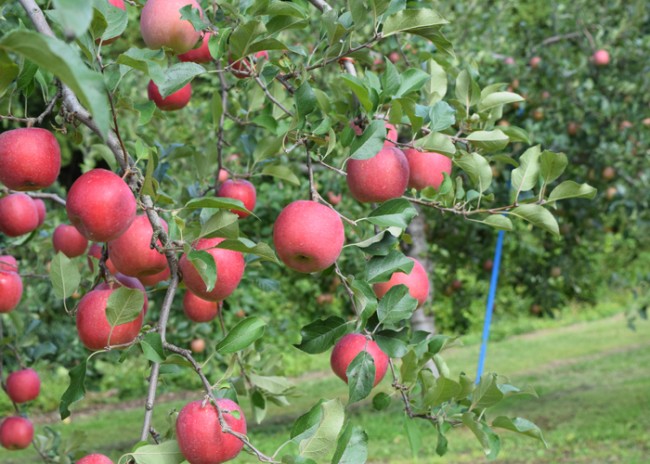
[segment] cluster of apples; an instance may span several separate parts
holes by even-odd
[[[39,396],[41,383],[39,376],[33,369],[29,368],[15,371],[8,375],[5,386],[5,391],[12,402],[17,405],[29,402],[34,400]],[[5,418],[0,425],[0,445],[5,448],[11,450],[25,449],[31,444],[34,433],[34,428],[32,422],[25,417],[16,415]]]

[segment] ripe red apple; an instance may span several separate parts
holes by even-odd
[[[126,6],[124,2],[124,0],[107,0],[109,4],[113,7],[118,8],[124,11],[126,11]],[[118,36],[114,37],[112,37],[102,41],[101,38],[97,38],[95,41],[96,44],[99,44],[100,42],[104,45],[108,45],[113,43],[120,37]]]
[[[91,258],[92,257],[96,258],[97,260],[101,260],[102,256],[102,245],[95,243],[91,245],[91,246],[87,253],[88,259],[88,264],[92,273],[94,270],[94,264]],[[115,275],[117,272],[117,270],[113,264],[109,256],[105,263],[105,264],[110,274]]]
[[[399,52],[395,51],[393,51],[388,55],[388,59],[394,64],[398,62],[400,60],[401,56]]]
[[[328,191],[327,195],[328,197],[328,201],[333,205],[337,205],[341,202],[342,198],[342,194],[336,194],[332,191]]]
[[[606,198],[609,200],[610,200],[614,199],[618,192],[618,190],[615,186],[612,186],[608,187],[605,193]]]
[[[176,423],[176,433],[179,446],[182,454],[190,463],[203,464],[220,464],[233,459],[239,454],[243,447],[243,442],[233,435],[222,431],[216,407],[209,402],[204,406],[202,401],[194,401],[183,407],[178,416]],[[235,431],[241,434],[247,434],[246,420],[242,410],[236,403],[228,399],[217,399],[217,405],[221,410],[227,425]],[[236,415],[231,413],[236,410]]]
[[[12,450],[17,450],[24,449],[30,446],[34,435],[34,430],[32,422],[27,418],[16,416],[6,417],[0,425],[0,443],[5,449]]]
[[[166,256],[150,246],[153,234],[153,229],[147,216],[143,214],[136,217],[127,230],[117,238],[108,242],[108,251],[114,266],[121,273],[129,276],[140,277],[153,275],[163,272],[167,266]],[[168,230],[167,224],[161,217],[161,224],[164,230]],[[162,245],[158,239],[158,246]]]
[[[247,58],[243,58],[235,61],[229,60],[230,68],[232,73],[235,77],[239,79],[243,79],[249,77],[253,72],[254,68],[254,64]]]
[[[38,222],[38,227],[39,227],[44,223],[46,216],[46,209],[44,201],[40,199],[33,199],[35,205],[37,209],[39,219]]]
[[[506,65],[510,66],[515,64],[515,62],[514,58],[510,57],[506,57],[503,61]]]
[[[112,460],[106,456],[102,454],[92,454],[84,457],[77,461],[76,464],[114,464]]]
[[[0,313],[8,313],[15,309],[19,304],[22,297],[23,289],[22,280],[21,276],[17,273],[18,269],[16,261],[12,256],[0,256],[1,263],[0,268]]]
[[[438,190],[444,179],[444,173],[451,176],[452,162],[451,158],[441,154],[433,152],[421,152],[415,149],[406,149],[404,153],[408,162],[409,168],[409,176],[408,187],[420,190],[430,186]]]
[[[73,225],[61,224],[55,230],[52,237],[55,252],[61,252],[69,258],[73,258],[84,254],[88,246],[88,241]]]
[[[642,120],[642,124],[647,127],[650,127],[650,116],[649,118],[645,118]]]
[[[386,140],[397,142],[398,138],[398,131],[396,127],[392,124],[386,122],[385,126],[387,130]]]
[[[217,281],[215,286],[211,291],[207,291],[207,286],[194,266],[190,261],[185,254],[181,258],[179,264],[186,286],[191,292],[204,299],[212,301],[220,301],[232,294],[239,284],[244,272],[245,263],[242,253],[231,250],[214,248],[225,239],[221,238],[205,238],[199,240],[193,244],[193,248],[197,250],[203,250],[209,253],[214,259],[217,269]]]
[[[191,49],[191,50],[178,56],[179,60],[183,62],[208,63],[213,60],[209,50],[209,40],[212,35],[213,34],[209,32],[204,34],[199,47]]]
[[[201,338],[197,338],[197,339],[192,340],[190,346],[192,352],[197,353],[201,353],[205,351],[206,345],[205,340]]]
[[[52,133],[47,130],[39,128],[20,128],[0,133],[0,182],[10,189],[22,191],[38,190],[49,186],[54,183],[59,174],[61,161],[60,148],[56,139]]]
[[[264,50],[262,51],[260,51],[254,54],[255,59],[258,61],[259,61],[263,59],[269,60],[270,59],[268,51]]]
[[[145,286],[152,286],[156,285],[161,282],[165,281],[169,279],[171,274],[168,266],[161,272],[153,275],[147,276],[142,276],[138,277],[139,281]]]
[[[208,322],[216,318],[221,308],[221,302],[205,300],[197,296],[190,291],[186,291],[182,303],[185,315],[191,320],[195,322]]]
[[[201,33],[195,29],[191,22],[181,19],[180,9],[188,5],[199,10],[203,17],[203,13],[199,4],[196,0],[148,0],[141,12],[140,27],[142,37],[145,43],[149,48],[154,49],[165,47],[172,49],[175,53],[179,54],[187,52],[193,48],[201,37]]]
[[[7,377],[6,384],[6,390],[7,394],[12,401],[18,404],[25,403],[36,399],[40,392],[41,381],[36,371],[30,368],[28,368],[13,372]]]
[[[410,257],[408,258],[414,262],[414,266],[408,274],[401,272],[394,272],[389,281],[374,284],[374,291],[378,298],[382,297],[393,287],[400,284],[404,284],[408,287],[410,295],[417,300],[420,306],[428,299],[430,285],[428,276],[424,268],[419,261]]]
[[[593,63],[597,66],[606,66],[609,64],[610,60],[610,56],[608,51],[603,49],[599,49],[592,55],[592,59]]]
[[[273,226],[273,241],[279,258],[291,269],[304,273],[310,273],[324,270],[331,266],[340,255],[345,239],[344,227],[341,219],[335,211],[315,201],[298,200],[291,203],[282,210]]]
[[[94,169],[79,177],[73,184],[69,190],[66,207],[67,213],[70,221],[87,239],[100,242],[113,240],[128,229],[136,214],[136,200],[131,190],[121,177],[110,171],[102,169]]]
[[[137,318],[132,321],[111,328],[106,315],[106,308],[109,296],[114,292],[114,288],[110,288],[107,284],[102,284],[85,295],[79,302],[76,318],[77,329],[81,341],[87,348],[94,351],[103,349],[109,345],[119,345],[131,342],[136,338],[141,328],[146,305],[146,294],[143,310]]]
[[[230,198],[240,200],[249,211],[253,211],[256,203],[256,190],[253,184],[246,180],[242,179],[238,180],[226,180],[219,188],[216,196]],[[249,217],[249,213],[241,211],[233,210],[231,211],[236,214],[241,218]]]
[[[11,237],[15,237],[29,233],[33,231],[38,227],[39,217],[38,210],[31,197],[23,193],[15,193],[6,196],[0,199],[0,231],[6,235]]]
[[[158,108],[163,111],[175,111],[184,108],[190,101],[192,94],[192,88],[190,82],[177,91],[164,98],[161,95],[156,84],[151,80],[148,85],[148,98],[155,103]]]
[[[227,170],[221,168],[218,174],[218,181],[220,182],[224,182],[229,178],[229,174]]]
[[[602,178],[607,181],[614,179],[616,175],[616,171],[613,167],[609,166],[608,166],[603,169],[602,174]]]
[[[630,121],[626,120],[623,120],[619,125],[619,129],[622,131],[629,129],[633,127],[633,125]]]
[[[360,202],[381,202],[400,197],[406,189],[409,179],[409,164],[403,152],[387,142],[377,155],[369,159],[363,160],[349,159],[347,165],[347,183],[353,197]]]
[[[458,279],[456,279],[452,281],[451,286],[453,290],[458,290],[462,288],[462,281]]]
[[[373,386],[376,386],[383,378],[387,370],[389,358],[379,347],[373,340],[370,340],[363,335],[355,333],[345,335],[337,342],[332,351],[330,362],[331,362],[331,367],[335,374],[347,383],[348,380],[346,372],[349,365],[361,351],[365,351],[369,353],[373,359],[375,366],[375,378]]]
[[[542,60],[541,59],[539,56],[535,56],[531,58],[529,63],[531,68],[533,69],[537,69],[540,65]]]

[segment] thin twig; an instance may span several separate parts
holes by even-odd
[[[273,96],[270,92],[268,88],[264,83],[258,76],[254,76],[255,81],[269,99],[284,112],[291,117],[293,117],[293,113],[289,110]]]

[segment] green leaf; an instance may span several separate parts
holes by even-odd
[[[193,249],[187,254],[187,258],[198,272],[206,287],[206,291],[209,292],[213,290],[216,284],[218,276],[217,275],[217,266],[214,257],[206,251]]]
[[[180,450],[178,444],[174,439],[170,441],[166,441],[159,444],[153,444],[141,446],[134,451],[125,455],[125,456],[133,458],[137,464],[180,464],[185,461],[185,459]]]
[[[239,227],[238,216],[230,211],[220,210],[206,221],[202,224],[199,237],[213,238],[214,237],[222,237],[231,239],[235,239],[239,237]]]
[[[404,415],[403,418],[403,424],[404,430],[407,436],[411,453],[414,458],[416,457],[421,447],[422,443],[421,431],[415,421]]]
[[[434,10],[426,9],[407,9],[389,16],[384,22],[382,31],[384,38],[402,31],[411,31],[415,29],[426,28],[432,26],[439,26],[449,23]]]
[[[507,146],[509,142],[509,139],[499,128],[491,131],[477,131],[473,132],[466,137],[466,140],[470,142],[478,148],[490,152],[501,150]]]
[[[461,387],[459,383],[446,377],[439,377],[439,378],[433,380],[435,381],[434,387],[429,389],[425,394],[424,399],[425,405],[428,407],[437,407],[450,400],[457,397],[461,391]]]
[[[322,405],[325,401],[321,399],[317,404],[312,407],[309,411],[301,416],[294,422],[290,435],[292,441],[298,442],[312,435],[316,430],[322,419],[323,413]]]
[[[519,417],[511,418],[504,416],[499,416],[492,421],[492,426],[508,430],[534,438],[542,442],[546,448],[548,448],[548,444],[544,438],[541,429],[531,421]]]
[[[145,294],[139,289],[124,287],[119,287],[111,292],[106,305],[106,316],[109,323],[112,327],[130,322],[134,320],[140,315],[143,309]]]
[[[107,40],[120,36],[124,32],[128,24],[128,12],[119,8],[113,7],[107,3],[105,5],[101,2],[95,2],[94,7],[101,10],[107,24],[101,35],[102,40]]]
[[[240,238],[236,239],[228,239],[223,241],[217,245],[217,248],[227,249],[244,253],[254,254],[258,256],[262,259],[270,262],[279,263],[279,262],[272,248],[267,244],[263,242],[257,243],[245,238]]]
[[[184,208],[189,210],[203,208],[235,210],[244,212],[253,213],[247,209],[240,200],[224,197],[202,197],[200,198],[194,198],[190,200],[185,204]]]
[[[384,410],[390,405],[391,401],[391,396],[384,392],[379,392],[373,397],[372,402],[374,409],[378,410]]]
[[[497,378],[495,374],[487,374],[482,376],[472,396],[472,404],[470,409],[484,409],[499,403],[504,397],[503,393],[499,388],[497,384]]]
[[[548,201],[557,201],[569,198],[580,198],[593,199],[597,193],[597,189],[587,184],[579,184],[573,181],[565,181],[555,187],[549,196]]]
[[[260,390],[255,389],[251,395],[251,404],[253,411],[253,417],[257,424],[261,423],[266,415],[267,407],[267,402],[265,397]]]
[[[409,93],[419,91],[430,78],[429,74],[417,68],[408,68],[402,75],[401,84],[394,97],[401,97],[406,95]]]
[[[407,334],[406,327],[400,331],[387,330],[383,330],[375,334],[374,339],[383,352],[392,358],[402,358],[408,351],[408,345],[406,340],[403,340]]]
[[[369,124],[362,135],[354,139],[350,147],[350,157],[354,159],[363,160],[372,158],[377,155],[384,145],[386,137],[386,128],[383,121],[375,120]]]
[[[483,98],[481,100],[478,107],[479,111],[482,112],[487,111],[493,108],[507,104],[524,101],[524,98],[519,95],[515,93],[509,92],[495,92],[489,94]]]
[[[527,132],[523,129],[513,125],[508,126],[499,126],[501,131],[509,138],[511,142],[523,142],[526,144],[532,144],[531,140]],[[511,160],[506,162],[511,162],[515,160]]]
[[[375,312],[378,304],[376,296],[371,286],[366,282],[362,280],[353,280],[351,285],[354,295],[354,300],[357,310],[361,312],[361,320],[364,327],[368,320]]]
[[[53,287],[54,292],[57,298],[65,299],[71,296],[77,289],[80,283],[81,277],[77,267],[71,260],[59,251],[52,260],[50,266],[49,274]]]
[[[228,354],[237,352],[251,345],[263,335],[265,330],[266,322],[260,318],[254,316],[243,319],[234,327],[229,331],[225,338],[220,341],[217,345],[216,350],[223,354]]]
[[[343,74],[339,77],[345,85],[352,90],[354,94],[364,108],[366,112],[370,112],[372,110],[373,106],[370,95],[370,91],[366,84],[359,78],[355,76],[348,74]]]
[[[401,284],[393,287],[385,294],[379,302],[377,310],[380,324],[395,324],[409,319],[418,305],[418,301],[414,298],[410,296],[408,288],[405,285]]]
[[[393,97],[401,86],[401,78],[399,73],[396,68],[390,60],[386,60],[386,68],[381,77],[381,84],[383,91],[383,95],[389,99]]]
[[[476,420],[473,414],[468,412],[463,414],[461,418],[463,424],[471,430],[479,441],[488,459],[495,459],[500,449],[500,441],[498,436],[491,431],[487,425]]]
[[[19,74],[19,67],[12,61],[4,50],[0,50],[0,96],[2,96],[7,89],[14,80]]]
[[[443,456],[446,454],[448,446],[448,441],[441,429],[442,427],[438,424],[436,428],[438,433],[437,438],[436,454],[439,456]]]
[[[524,204],[509,211],[508,214],[524,219],[532,224],[553,234],[559,236],[559,228],[555,217],[546,209],[540,205],[530,204]]]
[[[190,62],[181,62],[170,66],[165,72],[162,80],[154,78],[154,80],[162,97],[164,98],[179,90],[186,85],[191,82],[193,78],[206,72],[206,69],[202,66],[196,63]]]
[[[475,187],[481,192],[485,191],[491,186],[493,174],[492,170],[486,158],[475,152],[469,153],[463,152],[461,155],[454,158],[454,163],[467,173]]]
[[[456,97],[464,107],[468,108],[477,103],[480,97],[480,90],[477,84],[476,84],[467,70],[463,70],[458,75],[456,80],[455,93]]]
[[[161,337],[158,332],[151,332],[146,334],[140,343],[141,348],[146,359],[152,362],[159,363],[163,362],[165,360],[165,356]]]
[[[306,79],[296,90],[294,97],[296,105],[297,110],[299,115],[304,116],[314,111],[317,106],[317,102],[315,94],[312,88]]]
[[[416,209],[408,200],[399,198],[385,202],[373,211],[365,220],[381,227],[397,227],[402,229],[406,229],[411,219],[418,214]]]
[[[455,123],[455,110],[447,103],[443,101],[439,101],[430,108],[429,117],[431,121],[430,126],[430,130],[433,132],[439,132],[447,129]]]
[[[365,431],[359,426],[354,426],[350,423],[348,423],[339,437],[334,455],[330,464],[363,464],[367,461],[368,455],[368,437]]]
[[[300,184],[300,180],[288,166],[284,165],[266,165],[262,171],[262,175],[268,175],[279,179],[284,180],[294,185],[299,186]]]
[[[495,214],[488,216],[483,220],[479,222],[486,224],[499,230],[512,231],[513,229],[513,225],[510,219],[503,215],[499,214]]]
[[[344,409],[342,403],[337,399],[324,402],[319,406],[322,412],[318,425],[313,434],[299,443],[299,450],[300,456],[316,460],[317,462],[321,462],[325,461],[325,456],[329,456],[334,448],[339,433],[344,423]]]
[[[398,239],[388,231],[384,230],[378,234],[360,242],[347,245],[348,246],[354,246],[360,248],[365,253],[374,256],[385,256],[395,249],[395,244],[397,243]]]
[[[394,272],[402,272],[406,274],[410,273],[413,268],[414,264],[413,260],[407,257],[400,250],[393,250],[386,256],[375,256],[368,261],[366,268],[366,280],[370,283],[384,282],[389,280]]]
[[[249,54],[249,47],[255,42],[257,38],[265,32],[265,26],[260,21],[254,20],[247,23],[240,24],[232,33],[230,37],[230,48],[233,60],[238,59]]]
[[[54,10],[56,21],[62,28],[65,35],[71,37],[79,37],[84,34],[89,27],[93,17],[93,13],[92,2],[88,1],[80,2],[77,0],[53,0]]]
[[[108,132],[111,114],[103,77],[97,72],[90,69],[80,58],[78,52],[69,45],[59,39],[34,32],[25,30],[13,30],[0,38],[0,50],[16,53],[23,56],[58,78],[73,91],[80,101],[90,112],[101,134],[105,137]]]
[[[85,395],[85,382],[87,359],[84,358],[80,363],[69,371],[70,383],[68,387],[61,397],[59,408],[61,419],[63,420],[70,416],[69,406],[73,403],[83,399]]]
[[[349,399],[349,404],[357,402],[367,397],[372,390],[375,378],[375,366],[373,357],[365,350],[359,352],[346,369],[346,375],[348,379]]]
[[[307,353],[312,354],[321,353],[330,349],[340,337],[348,333],[351,327],[344,319],[336,316],[331,316],[326,319],[312,322],[301,329],[301,340],[300,344],[294,345],[299,349]]]
[[[541,153],[539,146],[534,146],[524,152],[519,159],[520,166],[512,171],[511,178],[512,190],[518,193],[527,191],[532,189],[537,185],[540,167],[539,160]]]
[[[427,63],[428,71],[431,77],[425,89],[426,92],[429,97],[429,104],[434,104],[443,99],[447,92],[448,82],[446,71],[434,59],[430,59]]]
[[[564,171],[568,164],[568,159],[564,153],[556,153],[549,151],[544,151],[540,156],[540,175],[545,183],[550,183],[557,179]]]
[[[294,384],[287,378],[278,376],[263,376],[252,373],[249,373],[248,376],[252,383],[257,387],[272,395],[278,396],[283,395],[295,388]]]
[[[414,146],[419,149],[430,152],[435,152],[447,155],[452,157],[456,152],[456,148],[450,136],[437,132],[432,132],[425,136],[414,141]]]

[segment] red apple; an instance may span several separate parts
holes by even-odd
[[[578,132],[580,128],[579,124],[573,121],[570,121],[567,125],[567,134],[572,137],[577,135]]]
[[[27,418],[16,416],[6,417],[0,425],[0,443],[5,449],[12,450],[17,450],[24,449],[30,446],[34,435],[34,430],[32,422]]]
[[[268,51],[264,50],[265,51],[260,51],[254,54],[255,59],[258,61],[262,60],[263,59],[269,60],[269,55]]]
[[[59,174],[61,161],[60,148],[56,139],[52,133],[47,130],[39,128],[21,128],[10,130],[0,134],[0,182],[10,189],[22,191],[38,190],[49,186],[54,183]]]
[[[327,195],[328,197],[328,201],[333,205],[337,205],[341,202],[342,198],[342,194],[336,194],[332,191],[328,191]]]
[[[186,291],[183,300],[183,309],[186,316],[191,320],[195,322],[209,322],[216,318],[221,308],[221,302],[213,301],[209,301],[201,298],[189,291]]]
[[[168,266],[161,272],[153,275],[147,276],[142,276],[138,277],[139,281],[145,286],[154,286],[161,282],[165,281],[169,279],[171,274]]]
[[[606,66],[609,64],[610,60],[610,56],[608,51],[603,49],[599,49],[592,55],[592,59],[593,63],[597,66]]]
[[[203,38],[199,47],[191,49],[191,50],[178,56],[179,60],[183,62],[208,63],[213,60],[209,50],[209,40],[212,35],[213,34],[209,32],[204,34]]]
[[[240,200],[249,211],[253,211],[256,203],[256,190],[253,184],[246,180],[241,179],[239,180],[226,180],[219,188],[216,196],[230,198]],[[249,217],[249,213],[241,211],[231,210],[241,218]]]
[[[44,201],[40,199],[33,199],[33,200],[38,212],[39,221],[38,222],[38,227],[39,227],[44,223],[46,216],[46,207]]]
[[[387,130],[386,140],[397,142],[398,138],[398,131],[396,127],[392,124],[386,122],[385,126]]]
[[[19,404],[28,402],[36,399],[40,392],[41,381],[36,371],[30,368],[25,369],[13,372],[7,377],[6,384],[6,392],[10,399],[15,403]]]
[[[229,178],[229,174],[227,170],[221,168],[218,174],[218,181],[220,182],[224,182]]]
[[[67,213],[70,221],[87,239],[100,242],[110,241],[116,238],[128,229],[136,214],[136,200],[131,190],[121,177],[110,171],[102,169],[94,169],[79,177],[73,184],[69,191],[66,207]]]
[[[205,340],[199,338],[191,341],[190,348],[192,352],[197,353],[201,353],[205,351],[206,345]]]
[[[243,79],[249,77],[253,72],[254,68],[254,64],[247,58],[243,58],[235,61],[229,60],[231,71],[234,76],[239,79]]]
[[[114,266],[121,273],[129,276],[140,277],[153,275],[163,272],[167,266],[166,256],[150,246],[153,234],[153,229],[147,215],[138,215],[131,224],[128,229],[117,238],[108,242],[108,251]],[[168,230],[167,223],[161,218],[161,224],[164,230]]]
[[[83,344],[89,349],[94,351],[103,349],[109,345],[120,345],[132,342],[137,336],[141,328],[146,305],[146,294],[143,310],[133,321],[111,327],[106,316],[106,308],[108,299],[115,290],[106,284],[102,284],[85,295],[79,302],[76,318],[76,323],[79,336]]]
[[[6,196],[0,199],[0,231],[6,235],[11,237],[15,237],[29,233],[33,231],[38,227],[39,219],[38,209],[31,197],[23,193],[15,193]]]
[[[374,291],[378,298],[382,297],[393,287],[400,284],[404,284],[408,287],[410,295],[417,300],[420,306],[428,299],[430,285],[428,276],[424,268],[421,263],[413,258],[409,257],[414,262],[414,266],[408,274],[401,272],[395,272],[387,282],[378,283],[374,285]]]
[[[273,226],[273,241],[279,258],[290,268],[299,272],[306,273],[318,272],[328,268],[336,261],[340,254],[345,240],[344,228],[340,217],[335,211],[326,206],[314,201],[299,200],[291,203],[282,210]]]
[[[398,62],[400,60],[401,56],[399,52],[395,51],[393,51],[388,55],[388,59],[394,64]]]
[[[614,179],[616,175],[616,171],[613,167],[609,166],[608,166],[603,169],[602,174],[602,178],[607,181]]]
[[[84,457],[77,461],[76,464],[114,464],[112,460],[106,456],[102,454],[92,454]]]
[[[107,0],[109,4],[113,7],[126,11],[126,6],[124,2],[124,0]],[[115,36],[117,37],[112,37],[105,40],[101,40],[101,38],[97,38],[95,41],[96,44],[99,44],[100,42],[104,45],[108,45],[115,42],[119,37],[120,36]]]
[[[55,230],[52,237],[55,252],[61,252],[69,258],[80,256],[85,253],[88,246],[88,241],[73,225],[61,224]]]
[[[515,64],[515,62],[514,58],[510,57],[506,57],[503,61],[506,65],[510,66]]]
[[[537,69],[540,65],[542,60],[541,59],[539,56],[535,56],[531,58],[529,63],[531,68],[533,69]]]
[[[493,260],[489,259],[488,259],[483,262],[483,269],[488,272],[493,270],[493,266],[494,266]]]
[[[387,142],[377,155],[369,159],[363,160],[349,159],[347,165],[347,183],[353,197],[361,202],[381,202],[400,197],[406,189],[409,179],[409,164],[403,152]]]
[[[408,187],[420,190],[430,186],[438,190],[444,179],[444,173],[451,176],[452,162],[451,158],[441,154],[433,152],[421,152],[415,149],[408,149],[404,151],[409,165],[409,176]]]
[[[95,243],[91,245],[91,246],[87,253],[88,259],[88,264],[92,273],[94,270],[94,264],[91,258],[92,257],[96,258],[97,260],[101,260],[102,256],[102,245]],[[105,264],[109,272],[109,273],[113,275],[117,273],[117,270],[113,264],[110,257],[106,260]]]
[[[200,11],[201,16],[204,16],[200,6],[196,0],[147,0],[141,13],[140,26],[141,34],[145,43],[149,48],[154,49],[165,47],[172,49],[175,53],[179,54],[187,52],[193,48],[201,37],[200,31],[196,31],[192,23],[186,20],[182,20],[180,10],[189,4]]]
[[[202,401],[194,401],[183,407],[178,416],[176,423],[176,433],[178,444],[182,454],[190,463],[199,464],[220,464],[233,459],[239,454],[243,447],[243,442],[233,435],[222,431],[216,407],[209,402],[204,406]],[[228,399],[217,399],[217,405],[223,413],[226,424],[236,432],[243,434],[247,434],[246,420],[242,410],[236,403]],[[231,413],[236,410],[236,414]]]
[[[18,265],[17,261],[13,256],[9,255],[0,255],[0,272],[18,272]]]
[[[203,250],[211,254],[217,266],[217,281],[214,287],[211,291],[207,291],[207,286],[194,266],[185,254],[181,257],[179,264],[186,286],[191,292],[204,299],[212,301],[220,301],[232,294],[239,284],[244,272],[245,263],[242,253],[231,250],[214,248],[225,239],[221,238],[205,238],[199,240],[193,244],[193,248],[197,250]]]
[[[148,98],[155,103],[157,107],[163,111],[175,111],[184,108],[190,101],[192,94],[191,84],[189,83],[177,91],[164,98],[161,95],[156,84],[151,80],[148,85]]]
[[[337,342],[332,351],[331,358],[331,367],[335,374],[347,383],[348,380],[346,372],[349,365],[361,351],[365,351],[370,354],[373,359],[375,366],[375,378],[373,386],[376,386],[383,378],[387,370],[389,358],[379,347],[374,341],[370,340],[363,335],[354,333],[345,335]]]
[[[12,256],[0,256],[2,263],[0,267],[0,313],[8,313],[15,309],[19,304],[22,297],[23,289],[22,280],[21,276],[17,273],[18,269],[16,261]]]

